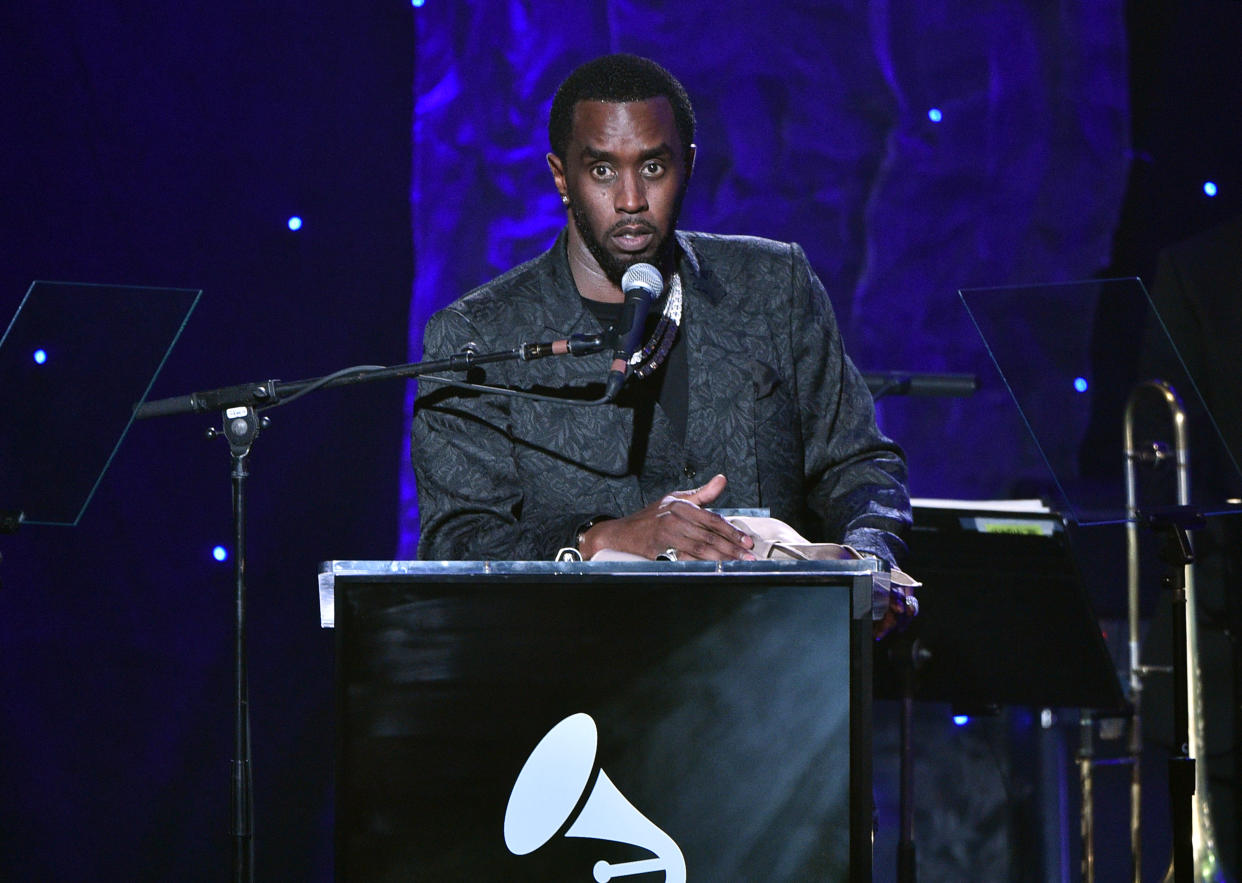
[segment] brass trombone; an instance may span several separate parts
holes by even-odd
[[[1141,759],[1142,745],[1141,702],[1144,678],[1162,669],[1140,664],[1139,578],[1139,534],[1136,469],[1138,463],[1159,464],[1172,458],[1176,467],[1177,505],[1190,505],[1189,452],[1185,411],[1177,392],[1164,380],[1147,380],[1136,385],[1127,400],[1124,416],[1124,444],[1125,466],[1129,679],[1132,709],[1128,749],[1131,767],[1130,802],[1130,831],[1133,880],[1139,883],[1141,874]],[[1208,797],[1208,777],[1205,753],[1204,721],[1199,654],[1197,611],[1193,564],[1185,565],[1185,633],[1188,757],[1195,759],[1195,791],[1192,803],[1193,880],[1206,882],[1219,880],[1220,868]],[[1156,441],[1139,448],[1134,440],[1134,419],[1139,399],[1154,396],[1164,403],[1173,427],[1173,451]],[[1171,864],[1165,880],[1173,878]]]

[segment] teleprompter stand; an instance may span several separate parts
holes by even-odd
[[[1178,740],[1186,761],[1202,754],[1205,713],[1197,698],[1198,675],[1185,655],[1198,656],[1196,594],[1186,557],[1191,546],[1184,532],[1202,519],[1242,515],[1233,489],[1242,477],[1242,435],[1227,422],[1218,422],[1212,411],[1232,394],[1230,385],[1201,386],[1212,379],[1199,331],[1177,317],[1191,306],[1172,291],[1152,298],[1137,277],[959,291],[960,295],[1047,469],[1043,485],[1054,506],[1081,527],[1084,544],[1091,526],[1126,525],[1127,538],[1131,800],[1130,837],[1131,877],[1137,880],[1142,872],[1142,697],[1144,676],[1160,669],[1141,664],[1139,523],[1146,523],[1165,537],[1166,585],[1173,589],[1175,629],[1184,635],[1175,654],[1183,670],[1174,676],[1177,689],[1196,689],[1186,699]],[[1183,835],[1186,794],[1207,789],[1206,764],[1187,763],[1175,756],[1170,767],[1172,811],[1184,818],[1174,826],[1176,852],[1192,839]],[[1084,719],[1084,747],[1080,755],[1083,783],[1083,877],[1093,879],[1089,721]],[[1198,875],[1218,864],[1209,825],[1199,843],[1192,845]],[[1116,462],[1101,437],[1119,442],[1126,482],[1100,473],[1099,463]],[[1166,518],[1146,500],[1171,500],[1175,477],[1179,507],[1195,505]],[[1101,342],[1130,339],[1140,345],[1132,348],[1102,347]],[[1154,466],[1140,485],[1133,469],[1140,462]],[[1197,485],[1189,477],[1191,460],[1202,467]],[[1143,409],[1137,408],[1140,389],[1159,393],[1142,395]],[[1097,426],[1110,426],[1107,437],[1092,430]],[[1183,782],[1188,769],[1195,779]]]

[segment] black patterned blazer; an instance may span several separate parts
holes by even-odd
[[[813,541],[845,542],[893,562],[905,550],[901,536],[911,519],[901,450],[877,430],[872,399],[862,378],[844,352],[829,298],[798,245],[761,239],[678,232],[683,298],[682,344],[687,346],[689,397],[685,442],[661,444],[660,456],[681,458],[678,484],[660,493],[696,487],[718,472],[727,476],[728,488],[713,508],[766,508]],[[421,524],[419,552],[422,559],[493,560],[546,560],[575,539],[576,527],[596,515],[626,516],[650,503],[630,465],[635,413],[624,402],[601,406],[534,402],[466,391],[422,380],[411,433]],[[563,232],[552,249],[471,292],[431,317],[424,334],[424,359],[442,358],[473,342],[482,353],[601,329],[572,282]],[[476,366],[471,380],[590,400],[601,394],[611,354]],[[668,440],[667,421],[657,407],[651,436]]]

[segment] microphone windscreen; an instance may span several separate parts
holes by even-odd
[[[663,280],[662,275],[658,269],[649,263],[638,263],[628,268],[623,275],[621,282],[621,289],[627,293],[637,290],[645,290],[653,300],[659,297],[663,289]]]

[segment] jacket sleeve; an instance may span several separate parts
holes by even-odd
[[[517,467],[509,417],[511,400],[503,396],[482,394],[424,380],[420,381],[411,430],[411,457],[417,482],[420,523],[419,557],[428,560],[550,560],[560,547],[574,543],[576,528],[596,513],[543,512],[538,519],[522,518],[525,493]],[[450,307],[429,319],[424,336],[424,359],[448,357],[463,341],[488,339],[460,312]]]
[[[890,565],[897,564],[906,551],[903,536],[912,522],[904,454],[896,444],[881,433],[876,425],[874,403],[863,377],[845,353],[835,316],[825,291],[799,246],[792,245],[788,336],[794,361],[797,399],[804,443],[804,479],[807,506],[821,522],[825,540],[844,543],[886,560]]]

